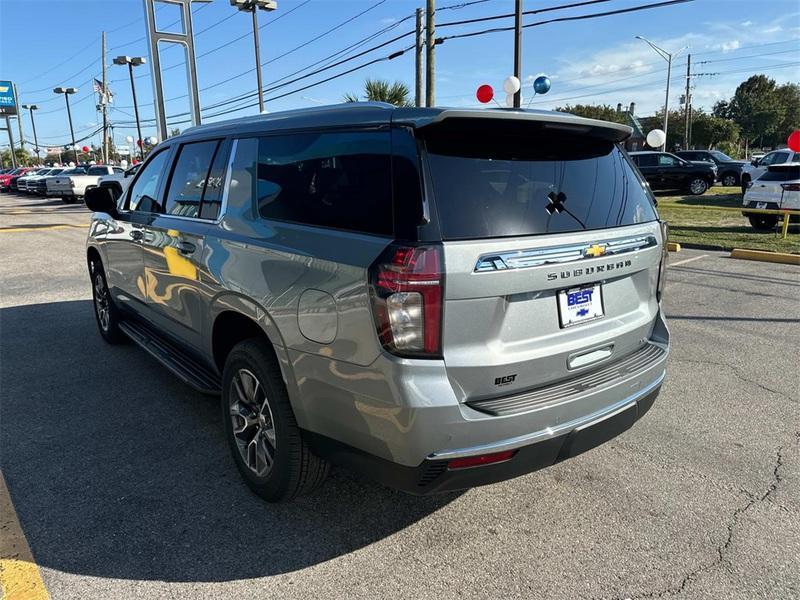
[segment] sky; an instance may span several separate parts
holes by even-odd
[[[636,104],[637,115],[650,115],[663,106],[668,64],[635,35],[644,36],[671,53],[682,49],[673,62],[669,108],[678,110],[686,81],[686,54],[692,54],[694,106],[710,109],[716,101],[730,97],[739,83],[754,73],[764,73],[780,82],[800,82],[800,0],[697,0],[687,3],[592,19],[541,24],[524,29],[522,67],[523,103],[543,110],[574,103]],[[134,70],[144,138],[155,134],[150,61],[142,0],[0,0],[0,79],[16,82],[20,103],[37,103],[35,118],[40,147],[70,143],[64,97],[51,92],[54,86],[79,87],[71,102],[76,139],[92,135],[101,124],[91,79],[101,77],[101,31],[107,31],[107,75],[114,98],[109,115],[117,145],[126,145],[125,136],[136,135],[128,68],[111,64],[115,55],[144,56],[149,63]],[[380,61],[304,91],[298,89],[414,45],[413,34],[319,74],[289,83],[293,79],[414,30],[414,9],[424,7],[425,0],[278,0],[278,10],[259,13],[262,69],[269,112],[341,102],[345,93],[361,93],[366,77],[400,80],[414,90],[414,48],[391,60]],[[192,5],[200,102],[205,122],[258,113],[251,15],[237,12],[227,0]],[[436,47],[436,104],[446,106],[479,106],[474,93],[480,84],[492,85],[500,105],[505,103],[502,81],[513,72],[513,30],[448,40]],[[512,26],[513,17],[464,25],[446,23],[514,12],[514,0],[437,0],[437,37]],[[161,47],[167,118],[171,127],[185,128],[188,109],[185,61],[180,47]],[[525,16],[525,24],[561,17],[596,13],[655,3],[660,0],[610,0],[589,5]],[[542,73],[549,76],[553,86],[548,94],[532,97],[531,80]],[[525,11],[568,4],[580,0],[524,0]],[[165,28],[178,18],[172,7],[161,4],[157,12],[158,26]],[[27,110],[22,121],[26,140],[34,140]],[[251,97],[218,107],[214,105],[248,93]],[[82,143],[100,143],[99,132]],[[0,147],[8,143],[0,134]]]

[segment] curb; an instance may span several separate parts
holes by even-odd
[[[729,257],[737,259],[760,261],[785,264],[800,265],[800,255],[796,254],[783,253],[764,251],[741,249],[733,249]]]
[[[681,245],[678,243],[672,242],[668,242],[667,245],[667,250],[670,252],[680,252],[681,250]]]

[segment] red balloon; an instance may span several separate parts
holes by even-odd
[[[141,147],[143,145],[143,141],[140,139],[138,140],[137,141],[137,145]]]
[[[788,147],[792,150],[796,152],[800,152],[800,130],[795,130],[789,135],[787,142]]]
[[[478,87],[476,94],[478,101],[482,103],[487,103],[491,102],[494,96],[494,92],[492,86],[485,84]]]
[[[83,145],[82,150],[84,153],[88,153],[90,149],[88,146],[84,146]]]

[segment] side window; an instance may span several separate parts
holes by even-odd
[[[139,174],[136,180],[132,185],[129,197],[128,206],[130,211],[153,212],[159,212],[160,205],[156,196],[164,173],[169,153],[168,148],[160,152],[150,159]]]
[[[637,164],[639,167],[651,167],[656,166],[658,162],[656,155],[652,154],[644,154],[640,155],[636,155],[638,159]]]
[[[200,213],[200,207],[210,170],[219,143],[218,139],[200,142],[185,144],[181,146],[169,184],[169,189],[166,197],[165,214],[187,217],[198,217]]]
[[[769,164],[781,164],[787,162],[789,158],[789,152],[776,152],[772,154],[772,160]]]
[[[119,174],[125,173],[124,172],[124,168],[123,170],[121,167],[113,167],[113,172]]]
[[[256,190],[257,210],[261,217],[310,225],[343,229],[382,235],[392,233],[391,152],[389,132],[366,132],[312,133],[270,136],[259,139]]]
[[[95,167],[90,167],[87,172],[87,175],[106,175],[108,172],[106,167],[101,167],[93,166]]]
[[[205,219],[215,219],[219,216],[223,191],[228,154],[227,150],[229,145],[221,141],[217,148],[211,168],[209,172],[201,206],[200,218]]]
[[[679,163],[672,157],[668,155],[664,154],[660,154],[658,157],[658,166],[670,167],[675,166]]]

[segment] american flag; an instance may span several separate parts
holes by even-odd
[[[93,91],[101,95],[101,101],[106,98],[107,98],[109,102],[113,102],[113,94],[110,89],[104,87],[102,82],[95,78],[93,81]]]

